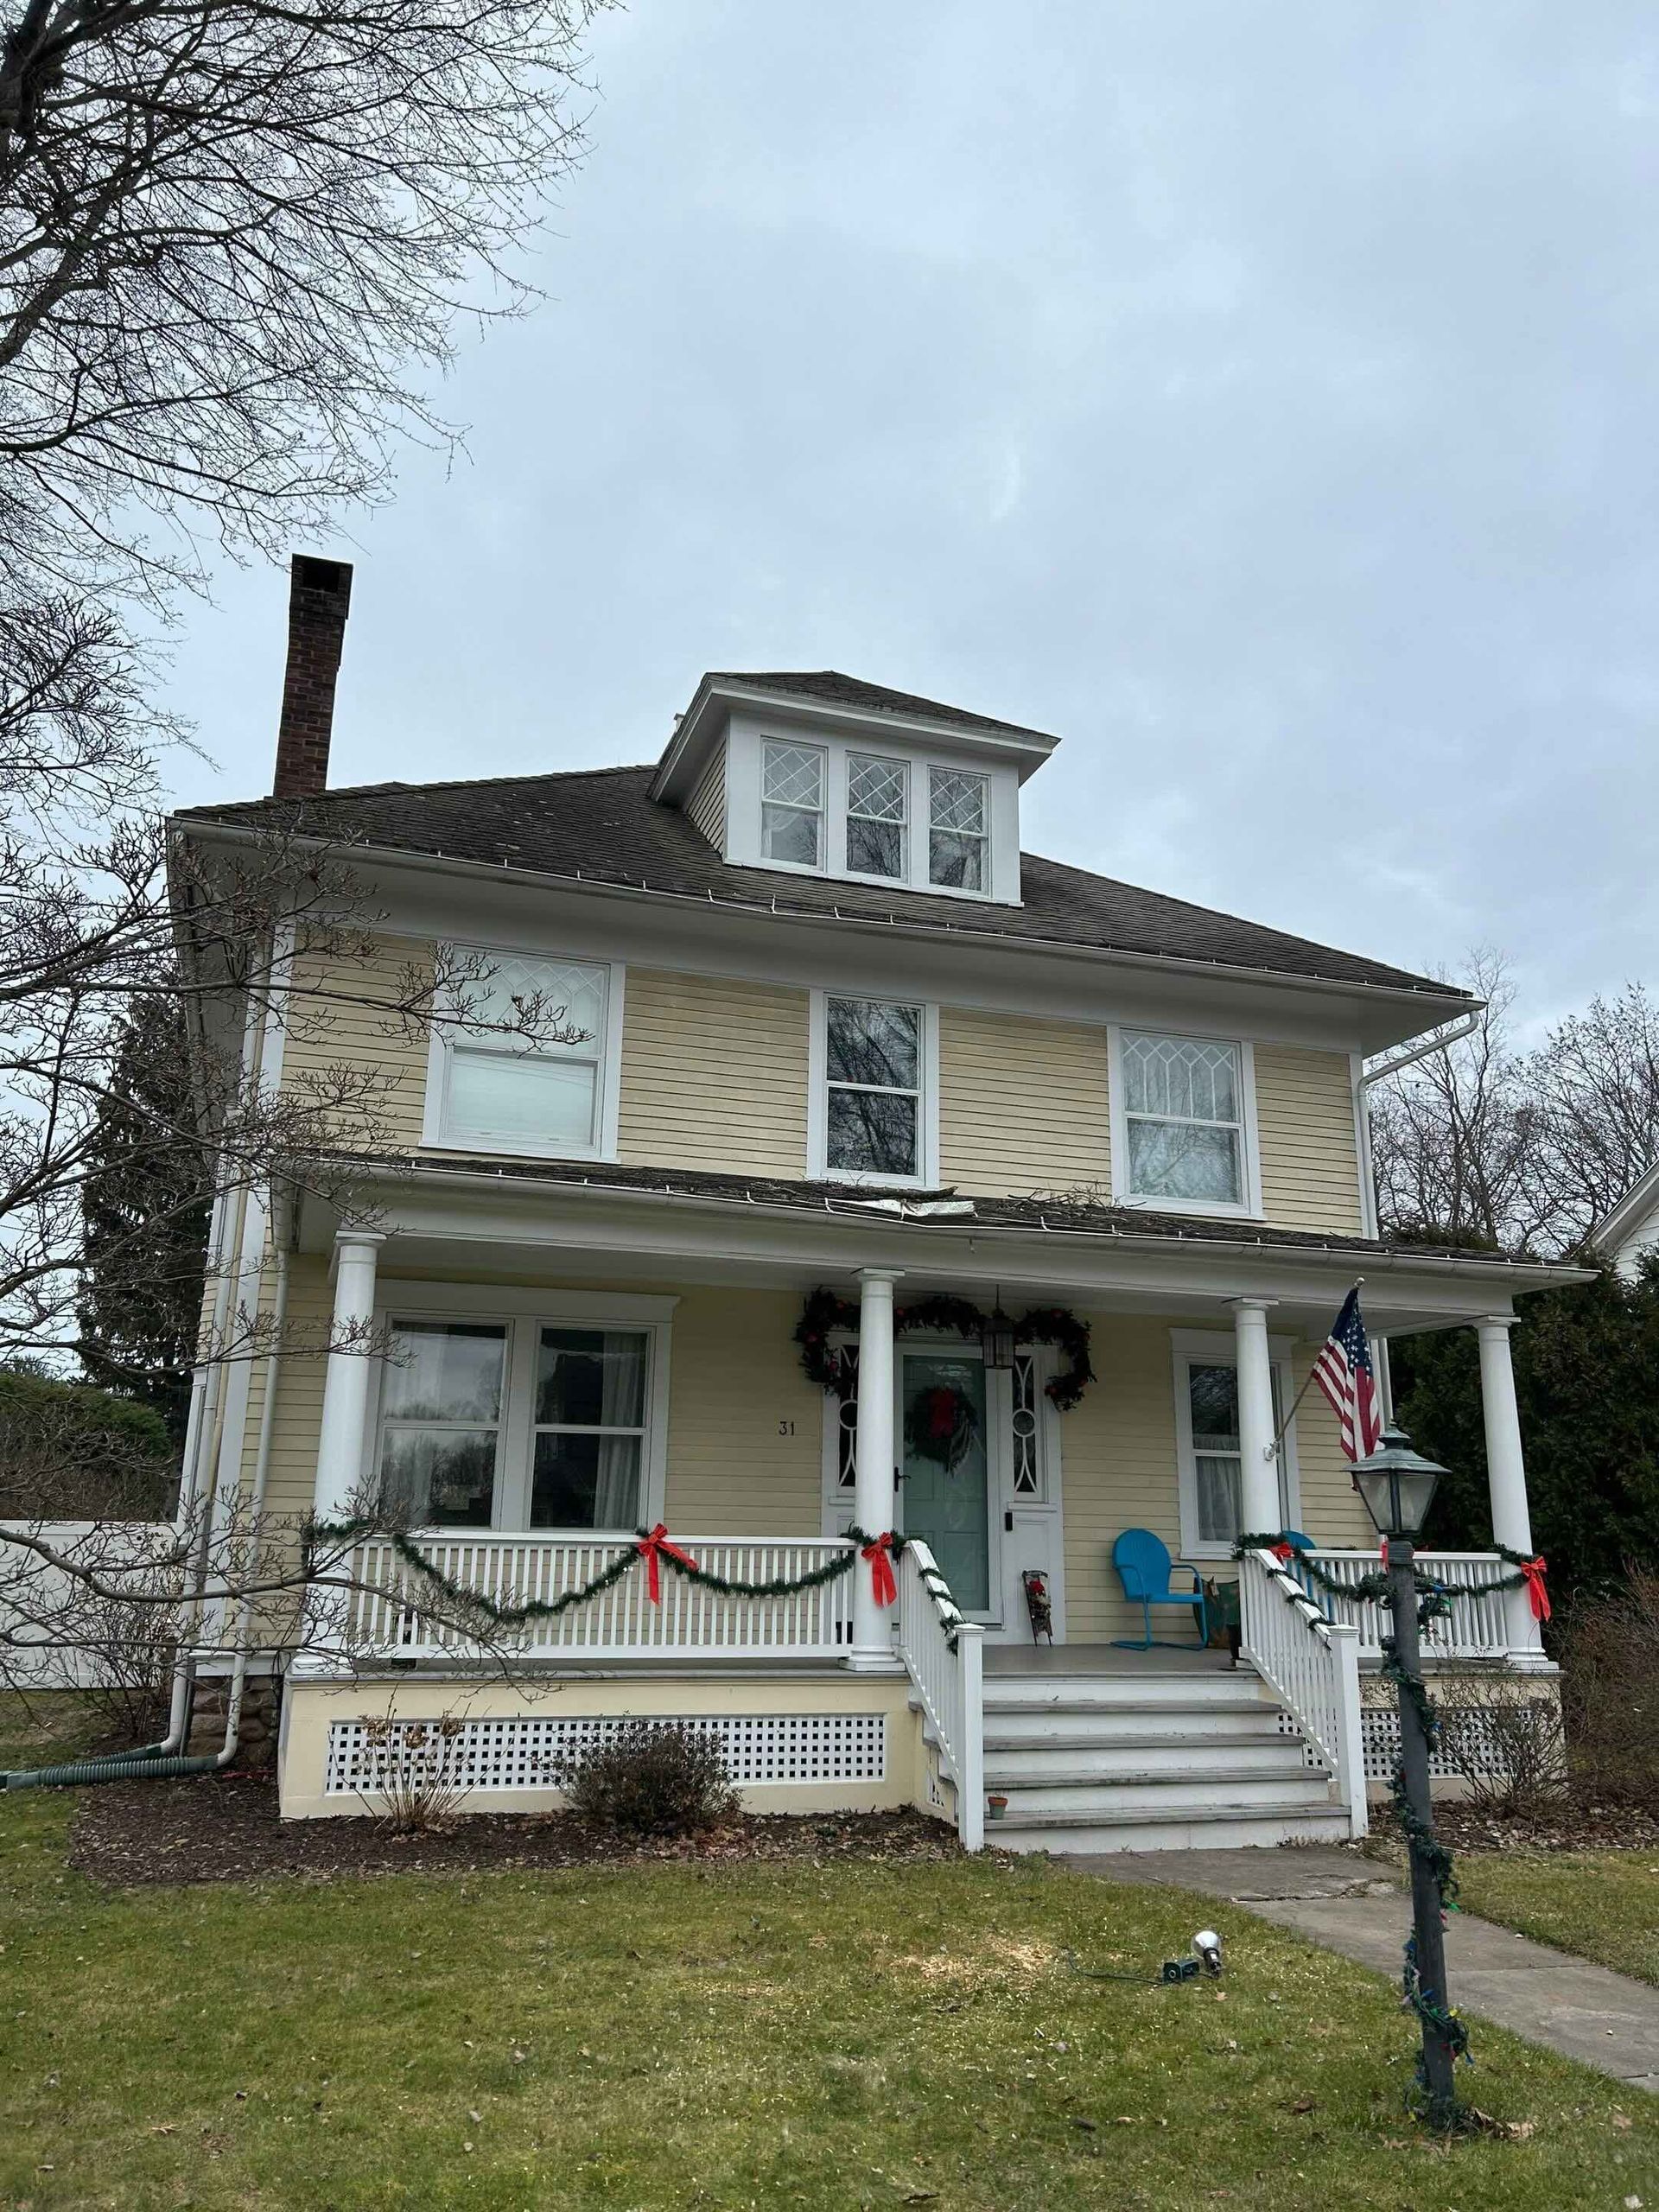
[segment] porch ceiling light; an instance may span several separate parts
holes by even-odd
[[[1414,1451],[1403,1430],[1392,1427],[1384,1430],[1376,1452],[1352,1465],[1352,1482],[1380,1535],[1415,1541],[1422,1530],[1439,1480],[1446,1471]]]
[[[1000,1296],[995,1309],[982,1322],[982,1343],[984,1363],[988,1370],[1012,1370],[1014,1363],[1015,1344],[1014,1319],[1001,1307]]]

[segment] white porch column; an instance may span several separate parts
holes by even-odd
[[[385,1241],[383,1235],[347,1226],[338,1230],[335,1240],[335,1282],[332,1334],[336,1347],[327,1355],[313,1509],[319,1522],[343,1520],[361,1484],[364,1436],[371,1379],[371,1363],[366,1344],[374,1311],[378,1249]],[[339,1349],[341,1338],[356,1349]]]
[[[897,1270],[861,1269],[860,1326],[855,1440],[855,1520],[872,1537],[893,1529],[895,1507],[893,1284],[900,1278]],[[861,1559],[854,1567],[853,1644],[848,1663],[852,1669],[890,1671],[893,1666],[891,1610],[875,1604],[869,1567]]]
[[[1241,1517],[1246,1532],[1278,1531],[1282,1521],[1277,1461],[1273,1451],[1275,1427],[1267,1316],[1274,1300],[1244,1297],[1231,1301],[1234,1314],[1241,1465]]]
[[[1495,1541],[1529,1558],[1533,1553],[1523,1454],[1514,1382],[1510,1334],[1516,1316],[1488,1316],[1477,1323],[1491,1523]],[[1526,1589],[1521,1588],[1504,1593],[1510,1656],[1523,1664],[1541,1658],[1542,1646],[1539,1624],[1534,1620]]]

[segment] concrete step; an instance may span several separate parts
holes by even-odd
[[[1223,1769],[1176,1777],[1158,1774],[1130,1775],[1109,1780],[1057,1777],[1006,1784],[987,1782],[988,1789],[1000,1787],[1009,1798],[1007,1821],[1065,1813],[1081,1818],[1135,1811],[1154,1817],[1203,1815],[1219,1799],[1240,1808],[1299,1806],[1322,1812],[1330,1807],[1328,1776],[1311,1768],[1300,1774],[1261,1774]]]
[[[1028,1744],[1090,1743],[1103,1745],[1148,1737],[1166,1743],[1185,1742],[1193,1747],[1195,1756],[1204,1756],[1206,1748],[1256,1737],[1263,1729],[1278,1727],[1277,1707],[1262,1703],[1246,1708],[1101,1707],[1076,1704],[1054,1707],[987,1707],[984,1716],[986,1733]]]
[[[1268,1722],[1240,1726],[1234,1732],[1198,1739],[1154,1729],[1120,1729],[1092,1724],[1064,1731],[1023,1732],[988,1726],[984,1738],[985,1756],[1007,1772],[1039,1772],[1058,1761],[1074,1770],[1105,1775],[1119,1771],[1158,1770],[1177,1774],[1208,1770],[1211,1761],[1224,1761],[1230,1765],[1300,1770],[1303,1764],[1302,1739]]]
[[[1243,1805],[1224,1802],[1168,1816],[1133,1809],[1078,1817],[1064,1810],[987,1821],[986,1841],[995,1848],[1023,1853],[1043,1851],[1058,1855],[1129,1851],[1268,1847],[1300,1841],[1338,1842],[1347,1839],[1349,1823],[1339,1808],[1306,1807],[1294,1802]]]

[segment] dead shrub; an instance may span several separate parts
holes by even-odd
[[[1618,1589],[1607,1596],[1579,1603],[1561,1626],[1560,1652],[1569,1760],[1578,1795],[1599,1804],[1630,1806],[1659,1815],[1659,1570],[1631,1567]]]
[[[1478,1813],[1509,1819],[1533,1817],[1559,1808],[1567,1790],[1565,1738],[1559,1705],[1554,1694],[1528,1694],[1525,1677],[1507,1669],[1459,1675],[1452,1684],[1443,1679],[1433,1686],[1441,1718],[1441,1748],[1465,1785],[1467,1801]]]
[[[389,1716],[365,1720],[365,1775],[357,1793],[365,1800],[378,1799],[374,1808],[382,1825],[397,1834],[440,1834],[452,1825],[470,1785],[460,1743],[465,1723],[448,1713],[435,1719],[397,1720]]]
[[[714,1732],[676,1724],[640,1721],[628,1723],[557,1770],[558,1784],[566,1793],[571,1811],[597,1823],[634,1835],[686,1835],[715,1827],[735,1809],[736,1801],[721,1743]]]

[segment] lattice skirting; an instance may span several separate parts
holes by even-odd
[[[1399,1758],[1400,1732],[1398,1712],[1385,1707],[1363,1707],[1361,1719],[1366,1779],[1387,1782]],[[1432,1779],[1458,1779],[1465,1774],[1470,1747],[1480,1745],[1491,1726],[1489,1716],[1478,1708],[1442,1707],[1442,1719],[1456,1727],[1463,1764],[1443,1749],[1430,1752],[1429,1767]],[[1480,1762],[1488,1770],[1497,1771],[1500,1761]]]
[[[652,1716],[721,1739],[731,1779],[739,1786],[883,1781],[886,1777],[887,1716],[880,1713],[746,1716]],[[624,1716],[531,1716],[464,1720],[441,1751],[442,1772],[461,1789],[545,1791],[558,1787],[557,1770],[631,1722]],[[389,1770],[436,1758],[435,1722],[412,1719],[393,1723],[387,1741],[371,1741],[381,1729],[365,1720],[335,1721],[329,1729],[325,1789],[330,1795],[378,1793]],[[411,1732],[424,1732],[413,1745],[406,1742]]]

